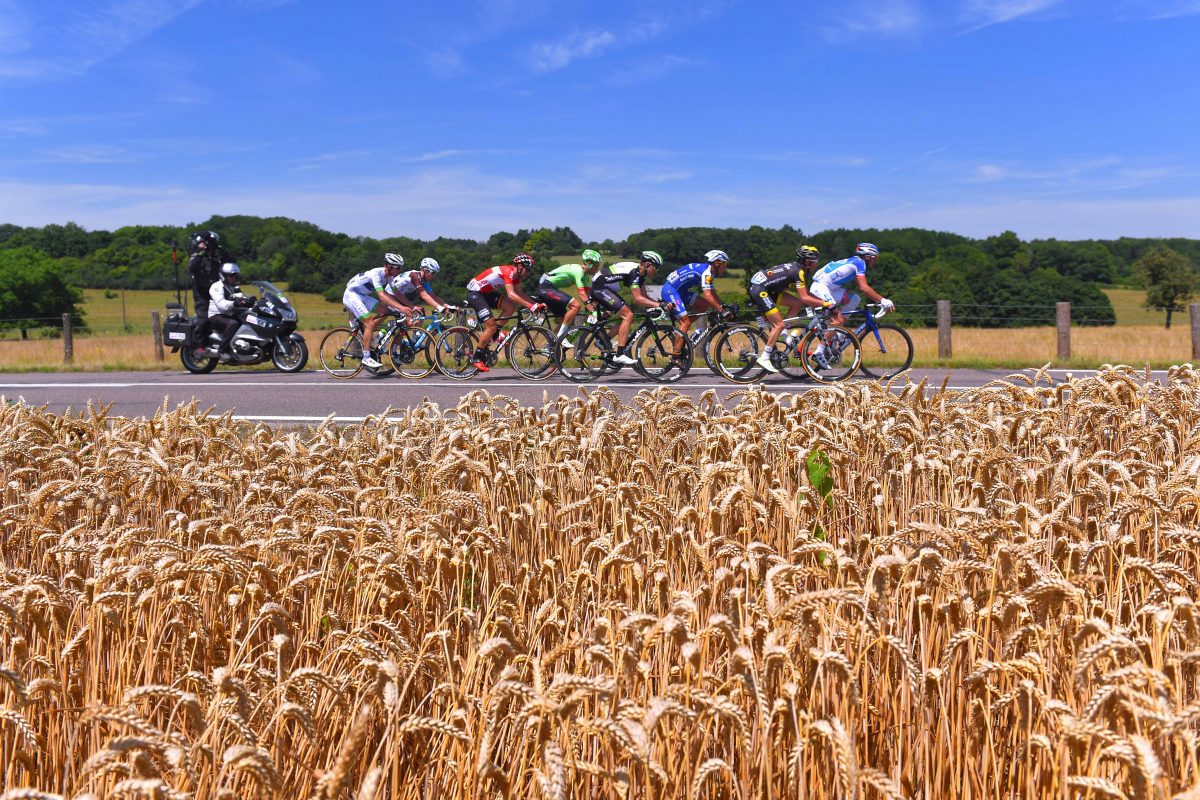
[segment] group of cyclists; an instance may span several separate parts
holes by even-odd
[[[597,250],[585,249],[578,263],[563,264],[543,273],[531,298],[519,288],[536,264],[529,253],[519,252],[507,263],[488,268],[469,281],[465,300],[482,326],[477,348],[469,360],[479,372],[489,371],[486,349],[505,338],[499,322],[521,307],[535,314],[548,311],[562,320],[556,333],[564,349],[574,346],[566,334],[583,308],[616,317],[614,364],[631,365],[638,363],[628,350],[634,312],[619,290],[629,288],[633,306],[661,309],[677,323],[676,351],[697,317],[710,309],[725,317],[730,313],[715,291],[714,279],[724,274],[730,260],[725,250],[709,250],[701,261],[684,264],[664,276],[660,299],[649,296],[646,283],[665,265],[660,254],[647,249],[637,259],[607,264]],[[801,315],[807,309],[827,309],[835,326],[860,305],[860,293],[889,311],[895,306],[870,286],[866,274],[880,253],[874,243],[858,243],[853,255],[818,267],[820,252],[808,243],[796,249],[796,260],[756,272],[749,281],[749,299],[765,322],[766,343],[755,362],[767,372],[778,372],[771,357],[785,329],[785,318]],[[361,324],[363,341],[370,343],[388,313],[409,319],[429,306],[439,312],[455,308],[436,295],[430,283],[442,268],[436,258],[424,257],[416,269],[406,269],[402,255],[388,252],[381,266],[356,274],[348,282],[342,298],[345,308]],[[202,231],[192,234],[190,267],[200,323],[222,332],[224,342],[237,326],[232,311],[245,301],[238,288],[239,268],[224,255],[216,232]],[[362,357],[363,366],[375,372],[383,368],[380,351],[372,347]]]
[[[504,342],[498,318],[508,318],[520,307],[534,314],[547,311],[562,319],[557,334],[565,349],[573,345],[565,335],[583,307],[618,318],[613,362],[628,366],[638,362],[629,352],[629,336],[634,313],[618,290],[628,286],[634,306],[663,309],[678,324],[677,351],[696,317],[710,309],[725,317],[732,315],[717,295],[713,278],[723,275],[731,259],[723,250],[708,250],[703,260],[682,265],[665,276],[659,300],[647,295],[646,282],[664,265],[660,253],[644,250],[637,260],[605,265],[599,251],[588,249],[581,254],[581,263],[564,264],[542,274],[532,298],[525,295],[519,287],[535,266],[534,257],[521,251],[508,263],[487,268],[468,282],[465,303],[474,310],[482,329],[471,363],[480,373],[489,370],[485,352],[492,342]],[[821,255],[815,246],[803,245],[796,250],[796,260],[756,272],[749,283],[751,301],[769,325],[766,346],[755,362],[767,372],[778,372],[770,357],[785,327],[785,316],[796,317],[808,308],[829,310],[832,324],[838,325],[860,304],[859,292],[890,311],[895,305],[870,286],[865,275],[880,253],[874,243],[858,243],[854,255],[817,267]],[[405,271],[402,255],[387,252],[382,266],[356,274],[347,284],[342,303],[362,325],[363,342],[373,342],[373,335],[389,312],[407,318],[422,311],[425,303],[439,311],[454,309],[434,293],[429,282],[441,269],[435,258],[423,258],[417,270]],[[363,354],[362,365],[375,372],[382,368],[381,353],[373,349]],[[811,283],[806,289],[806,276],[811,276]]]

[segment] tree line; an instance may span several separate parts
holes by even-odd
[[[1132,238],[1078,241],[1022,240],[1010,231],[983,239],[921,229],[836,229],[807,234],[792,226],[735,228],[702,227],[647,229],[620,241],[584,242],[569,226],[497,232],[484,241],[443,237],[427,241],[408,237],[370,238],[328,231],[312,223],[280,217],[218,216],[187,226],[127,226],[114,231],[88,230],[73,223],[28,227],[0,224],[0,320],[58,314],[78,310],[75,287],[173,290],[176,272],[186,282],[187,235],[198,228],[217,231],[227,252],[240,264],[245,280],[286,281],[292,291],[320,292],[336,303],[350,275],[381,264],[384,252],[399,252],[415,266],[423,256],[436,257],[443,266],[436,288],[448,301],[461,298],[466,282],[481,270],[526,249],[545,265],[553,255],[574,254],[589,246],[614,257],[634,257],[645,248],[660,252],[670,267],[700,259],[708,249],[723,249],[731,255],[732,274],[747,280],[755,271],[793,259],[796,246],[804,242],[819,247],[824,261],[848,257],[858,241],[873,241],[883,251],[868,277],[874,286],[896,302],[911,323],[931,322],[935,301],[946,298],[955,304],[957,323],[993,327],[1054,324],[1054,302],[1071,301],[1080,324],[1113,324],[1115,317],[1102,286],[1146,286],[1156,307],[1180,309],[1195,288],[1200,240]],[[179,262],[172,261],[172,244]]]

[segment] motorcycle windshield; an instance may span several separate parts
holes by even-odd
[[[278,313],[284,320],[294,320],[296,316],[294,308],[281,290],[269,281],[254,281],[250,284],[259,289],[262,301],[266,307],[267,311]]]

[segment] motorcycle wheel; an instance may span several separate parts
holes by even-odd
[[[289,373],[300,372],[306,366],[309,354],[306,342],[302,339],[294,340],[289,338],[282,340],[282,346],[276,346],[272,352],[272,362],[276,368],[282,372]]]
[[[219,357],[215,356],[197,356],[194,346],[185,346],[180,349],[181,363],[188,372],[195,374],[206,374],[211,372],[215,369],[219,362]]]

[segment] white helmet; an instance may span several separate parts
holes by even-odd
[[[710,250],[705,255],[706,262],[713,263],[718,261],[729,262],[729,256],[724,251],[718,250]]]
[[[220,272],[223,277],[231,277],[235,279],[240,278],[240,267],[235,262],[226,262],[220,267]]]
[[[877,257],[879,254],[879,249],[873,243],[858,243],[855,251],[856,255],[861,256]]]
[[[434,274],[437,274],[440,270],[440,265],[437,260],[431,257],[424,257],[420,263],[420,269],[429,271]]]
[[[389,253],[391,252],[385,254],[384,259],[386,264],[398,268],[402,268],[404,265],[404,260],[402,256],[396,253]]]

